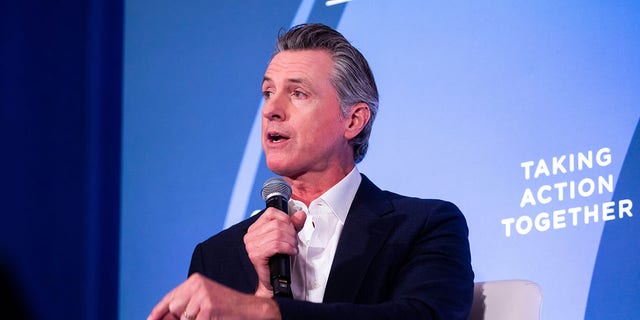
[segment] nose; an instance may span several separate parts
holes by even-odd
[[[284,98],[283,98],[281,94],[274,93],[269,97],[265,99],[262,109],[262,114],[265,119],[270,120],[277,120],[284,121],[287,115],[286,110],[286,102]]]

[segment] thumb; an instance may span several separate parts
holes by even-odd
[[[306,220],[307,214],[303,211],[302,210],[295,212],[291,217],[291,221],[294,227],[296,232],[299,232],[303,227]]]

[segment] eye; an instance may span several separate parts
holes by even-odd
[[[307,96],[307,94],[299,90],[296,90],[292,92],[292,96],[299,99],[305,99]]]
[[[273,92],[268,90],[264,90],[262,93],[264,98],[266,99],[270,98],[273,94]]]

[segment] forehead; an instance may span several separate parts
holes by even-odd
[[[265,81],[285,81],[293,79],[305,79],[309,81],[324,80],[329,80],[333,70],[333,61],[330,53],[324,50],[287,50],[279,53],[274,56],[269,64],[265,73]]]

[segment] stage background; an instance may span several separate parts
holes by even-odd
[[[534,3],[495,2],[354,1],[328,6],[326,1],[214,1],[72,0],[63,2],[37,1],[1,1],[0,6],[0,114],[1,158],[0,289],[14,298],[0,305],[0,310],[13,310],[15,319],[26,313],[37,319],[143,319],[164,294],[185,279],[193,246],[264,206],[258,192],[265,179],[271,176],[265,166],[258,139],[261,80],[279,31],[301,22],[322,22],[337,28],[363,52],[371,64],[381,95],[380,114],[374,126],[370,151],[358,168],[382,188],[413,196],[448,199],[458,204],[468,219],[473,262],[477,281],[522,278],[540,283],[544,293],[543,319],[637,319],[640,296],[640,272],[638,208],[640,201],[640,5],[630,2],[539,1]]]
[[[193,246],[263,206],[258,191],[269,174],[259,147],[257,112],[260,107],[260,83],[278,31],[300,22],[322,22],[337,28],[368,57],[381,93],[379,116],[374,126],[370,151],[358,168],[382,188],[413,196],[443,198],[458,204],[468,219],[474,270],[478,281],[505,279],[527,279],[540,283],[544,294],[543,319],[599,318],[598,312],[627,319],[637,313],[639,295],[636,289],[640,283],[637,234],[638,192],[638,146],[630,146],[640,115],[640,5],[628,3],[572,2],[512,2],[436,3],[420,1],[358,1],[326,7],[325,1],[213,2],[185,3],[125,1],[124,99],[120,305],[121,319],[141,318],[167,291],[184,280]],[[603,222],[603,211],[612,207],[614,220]],[[580,154],[593,161],[579,170]],[[584,211],[598,210],[597,219],[584,217]],[[560,196],[558,182],[568,185]]]
[[[411,196],[445,198],[458,204],[468,218],[474,270],[478,281],[521,278],[538,282],[544,290],[544,319],[578,319],[603,313],[625,317],[635,314],[639,293],[622,289],[637,287],[639,255],[623,253],[639,245],[630,228],[637,228],[638,189],[631,175],[638,175],[637,149],[630,146],[640,115],[640,33],[640,6],[634,4],[585,2],[486,2],[441,4],[419,1],[354,1],[327,7],[325,1],[229,3],[166,4],[126,1],[125,15],[123,179],[120,316],[126,319],[141,316],[169,289],[183,280],[194,245],[263,206],[258,193],[261,184],[269,175],[259,148],[257,112],[260,106],[260,81],[279,30],[300,22],[322,22],[337,28],[365,54],[372,66],[381,93],[380,112],[373,131],[370,152],[358,168],[381,187]],[[580,153],[593,162],[578,170]],[[614,220],[603,222],[603,211],[612,208]],[[629,190],[622,190],[622,179],[630,180]],[[599,212],[585,220],[584,210]],[[567,184],[561,196],[558,183]],[[608,228],[621,228],[625,232],[613,232]],[[624,274],[615,270],[624,264]]]

